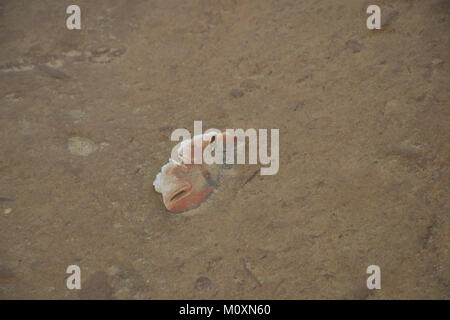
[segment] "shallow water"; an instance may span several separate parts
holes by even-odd
[[[234,1],[132,1],[81,1],[82,30],[65,29],[65,3],[58,1],[43,2],[13,1],[1,3],[0,22],[0,298],[63,299],[95,298],[142,299],[303,299],[326,298],[370,299],[391,298],[449,298],[448,104],[448,1],[396,1],[382,4],[383,28],[379,31],[366,30],[365,1],[256,1],[248,4]],[[151,182],[168,159],[174,143],[168,138],[175,128],[193,129],[194,120],[202,120],[204,128],[280,128],[280,171],[274,176],[260,176],[259,165],[235,165],[223,175],[218,189],[197,209],[178,215],[167,213]],[[81,268],[82,290],[67,290],[65,268],[74,264]],[[381,266],[382,290],[368,290],[366,269],[370,265]]]

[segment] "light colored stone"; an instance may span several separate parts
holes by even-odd
[[[71,153],[78,156],[87,156],[92,153],[96,151],[97,151],[98,147],[94,142],[89,139],[81,137],[73,137],[69,139],[68,144],[68,148],[70,152]]]

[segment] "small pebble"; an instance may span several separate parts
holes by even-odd
[[[12,212],[12,208],[8,208],[4,210],[4,214],[7,215],[11,213]]]
[[[206,291],[210,289],[212,284],[210,279],[206,277],[200,277],[196,280],[195,287],[196,289],[202,291]]]
[[[89,139],[81,137],[73,137],[69,139],[68,144],[68,148],[70,152],[71,153],[75,155],[82,156],[87,156],[92,153],[96,151],[97,151],[98,147],[94,142]]]
[[[244,92],[242,90],[238,89],[232,89],[230,92],[231,95],[236,98],[242,97],[244,94]]]

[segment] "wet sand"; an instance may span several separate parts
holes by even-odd
[[[371,32],[366,27],[368,1],[296,0],[270,1],[80,1],[82,30],[66,30],[65,1],[0,1],[0,299],[392,299],[449,299],[449,95],[449,2],[444,0],[414,1],[373,1],[382,8],[383,29]],[[202,120],[204,128],[280,128],[280,171],[274,176],[260,176],[258,165],[234,166],[225,174],[218,189],[198,208],[185,214],[169,214],[151,184],[175,144],[168,139],[175,128],[193,129],[194,120]],[[65,268],[74,264],[81,267],[82,290],[67,290]],[[366,269],[370,265],[381,266],[381,290],[366,289]]]

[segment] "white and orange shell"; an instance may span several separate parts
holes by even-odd
[[[208,198],[211,193],[218,187],[212,179],[205,163],[196,164],[195,158],[194,145],[201,146],[202,154],[206,147],[215,143],[217,133],[208,133],[201,135],[195,136],[191,139],[183,141],[179,147],[176,159],[169,159],[169,162],[163,166],[160,173],[158,173],[153,183],[156,192],[161,193],[163,202],[168,211],[175,213],[186,211],[197,207]],[[186,150],[190,148],[190,158],[186,157]]]

